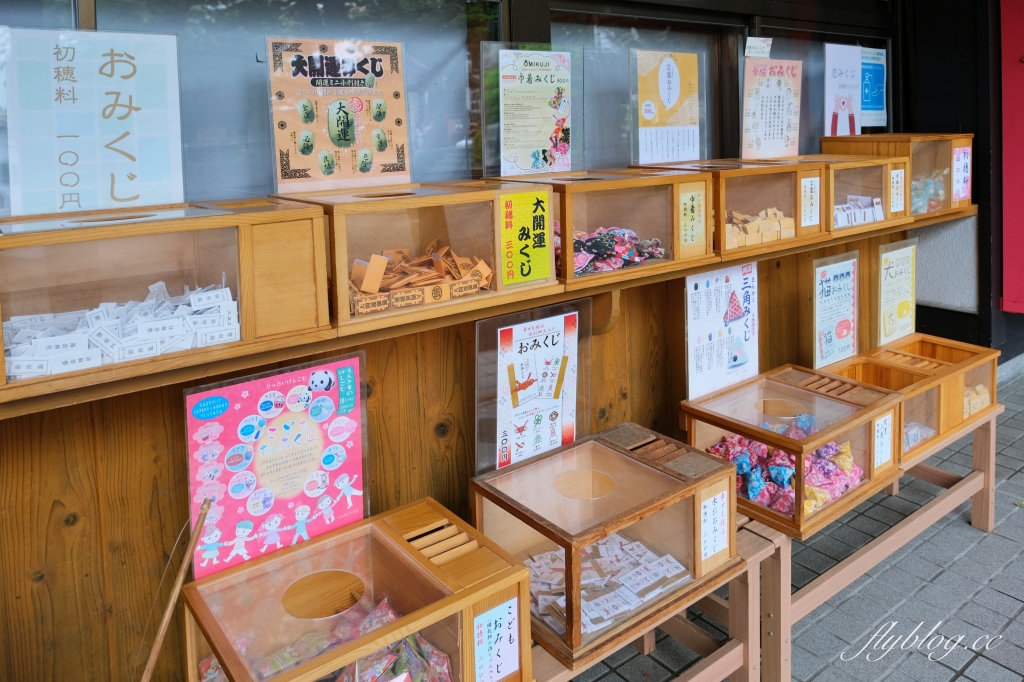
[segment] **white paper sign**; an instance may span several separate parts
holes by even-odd
[[[875,421],[874,434],[874,466],[876,469],[884,465],[890,461],[892,449],[893,425],[893,419],[892,412]]]
[[[862,48],[858,46],[830,44],[825,43],[825,68],[824,72],[825,88],[824,126],[825,136],[852,135],[860,135],[861,115],[861,78]]]
[[[577,372],[578,314],[573,312],[498,329],[497,457],[497,468],[502,468],[572,442],[575,438]]]
[[[885,252],[880,254],[879,287],[879,346],[914,332],[916,311],[916,240],[906,246]]]
[[[6,82],[7,141],[10,166],[10,212],[12,216],[178,203],[183,201],[177,38],[171,35],[61,30],[43,30],[0,27],[2,69]]]
[[[728,493],[723,491],[702,502],[701,507],[701,548],[702,560],[706,560],[724,550],[728,549],[729,533]]]
[[[806,227],[820,224],[820,178],[816,177],[810,177],[801,179],[801,226]]]
[[[689,399],[694,399],[758,374],[758,296],[757,263],[750,263],[686,277],[687,343],[687,394]]]
[[[905,173],[903,169],[896,169],[891,171],[890,176],[890,212],[895,213],[904,211],[905,205]]]
[[[518,598],[514,598],[474,618],[473,622],[474,644],[475,678],[476,682],[496,682],[519,670],[520,651],[518,615]]]
[[[953,149],[953,179],[952,196],[954,201],[965,200],[969,200],[971,196],[971,147],[958,147]]]
[[[773,39],[760,37],[748,37],[746,40],[744,56],[752,58],[762,58],[766,59],[770,57],[770,52]]]
[[[857,355],[857,331],[858,280],[857,257],[839,262],[820,265],[815,264],[814,273],[815,356],[814,369]]]

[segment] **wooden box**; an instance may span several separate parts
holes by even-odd
[[[352,673],[368,672],[384,657],[399,656],[386,668],[399,677],[410,645],[426,659],[427,645],[449,659],[448,676],[438,675],[440,682],[486,679],[519,682],[532,682],[529,618],[529,574],[519,562],[433,500],[429,497],[186,585],[183,590],[186,605],[224,671],[234,681],[312,682],[350,665]],[[202,642],[189,651],[189,671],[195,671],[207,654]],[[500,627],[501,649],[494,645]],[[482,646],[475,640],[490,637]]]
[[[737,471],[737,498],[739,511],[801,541],[824,527],[900,476],[898,462],[899,404],[903,395],[834,375],[786,365],[700,398],[681,402],[681,419],[689,444],[719,455],[734,463]]]
[[[876,158],[872,157],[831,155],[806,155],[778,160],[793,163],[815,161],[824,163],[822,216],[829,231],[853,234],[909,223],[913,220],[910,214],[908,173],[909,157]]]
[[[1001,351],[920,333],[915,333],[872,350],[867,355],[874,361],[932,377],[931,383],[938,383],[935,408],[937,415],[930,427],[942,435],[960,427],[964,422],[984,419],[997,405],[997,362]],[[916,421],[908,412],[906,428]],[[918,438],[924,440],[919,431]]]
[[[854,136],[821,137],[821,153],[883,157],[909,157],[910,214],[914,216],[956,211],[971,205],[972,150],[973,134],[884,133]]]
[[[710,211],[713,198],[710,174],[705,173],[669,171],[637,172],[630,169],[608,171],[568,172],[504,178],[519,183],[543,183],[551,185],[557,195],[560,246],[568,251],[569,235],[573,235],[574,259],[558,257],[558,273],[568,291],[605,282],[615,282],[717,261],[711,245]],[[632,230],[640,242],[630,249],[628,242],[611,234],[602,240],[596,231],[613,228]]]
[[[735,539],[735,474],[733,468],[699,452],[685,452],[684,460],[668,464],[641,462],[638,456],[596,435],[471,480],[472,506],[475,526],[531,568],[533,638],[564,665],[574,669],[607,655],[653,628],[657,614],[715,577],[737,566]],[[684,482],[668,468],[673,465],[692,474]]]
[[[812,243],[830,238],[825,226],[824,165],[815,161],[788,161],[727,159],[709,161],[659,165],[658,167],[698,170],[712,173],[715,187],[714,214],[715,223],[714,247],[724,260],[749,257],[775,249]]]
[[[503,294],[510,300],[521,298],[523,290],[542,288],[556,283],[550,190],[546,187],[443,185],[412,185],[394,187],[299,193],[288,197],[321,206],[330,220],[334,313],[343,335],[368,315],[387,325],[397,316],[417,316],[424,318],[503,302],[495,299],[480,300],[481,295]]]
[[[158,371],[254,351],[250,346],[269,347],[276,340],[293,343],[294,335],[322,330],[332,337],[328,307],[325,221],[320,211],[301,203],[269,198],[0,219],[0,312],[4,325],[5,372],[0,372],[0,385],[7,375],[10,389],[21,396]]]

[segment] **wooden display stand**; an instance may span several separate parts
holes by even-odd
[[[737,499],[740,512],[797,539],[806,539],[899,477],[897,436],[901,431],[899,422],[901,394],[822,372],[785,365],[758,376],[694,400],[680,402],[680,428],[686,431],[689,444],[704,450],[721,443],[724,435],[735,434],[767,446],[767,453],[783,452],[795,459],[792,481],[795,497],[790,514],[782,507],[768,506],[739,495]],[[812,511],[804,503],[809,500],[806,468],[811,454],[831,444],[841,444],[846,441],[851,462],[861,469],[860,482]],[[808,434],[799,425],[805,417],[816,430]],[[763,422],[786,427],[785,433],[762,427]],[[878,437],[880,431],[888,431],[888,440]],[[750,468],[756,466],[748,459]]]
[[[953,431],[960,431],[964,425],[982,423],[996,408],[996,365],[1000,351],[919,333],[911,335],[829,367],[829,371],[867,384],[901,392],[905,397],[902,405],[903,441],[900,463],[917,458],[917,449],[923,447]]]
[[[198,663],[207,655],[206,642],[234,682],[259,680],[255,669],[259,661],[303,638],[336,628],[366,594],[374,605],[385,596],[399,619],[354,638],[348,637],[335,646],[272,675],[276,682],[311,682],[422,630],[425,639],[450,657],[454,680],[476,680],[474,619],[497,606],[513,601],[518,627],[513,632],[519,654],[516,670],[498,678],[504,682],[533,682],[529,619],[529,573],[521,563],[429,497],[186,585],[183,592],[191,618],[187,621],[186,664],[190,682],[199,682]],[[238,650],[239,631],[248,632],[246,651]],[[196,638],[196,624],[205,638]]]
[[[674,613],[695,593],[704,593],[712,582],[725,583],[740,572],[732,519],[735,515],[735,471],[732,466],[686,447],[671,463],[641,463],[639,456],[597,435],[471,480],[472,508],[475,526],[518,558],[537,564],[541,555],[559,554],[563,562],[562,602],[561,633],[552,623],[555,610],[540,603],[546,592],[539,576],[534,596],[538,604],[532,618],[532,638],[563,665],[577,672],[583,666],[597,661],[654,628],[660,615],[670,610]],[[620,551],[596,543],[623,537],[641,554],[652,553],[669,566],[658,582],[637,591],[624,568],[616,572],[637,602],[610,616],[600,616],[603,625],[585,614],[599,614],[595,601],[582,602],[582,562],[587,561],[591,575],[600,576],[602,563]],[[702,546],[713,527],[703,528],[703,512],[720,502],[717,508],[724,532],[720,546]],[[586,590],[596,589],[588,577]]]
[[[712,161],[663,164],[647,167],[710,172],[714,179],[714,248],[723,260],[755,257],[777,248],[797,247],[829,239],[830,235],[825,226],[825,168],[823,164],[809,160],[796,163],[726,159]],[[805,198],[802,191],[802,181],[812,178],[819,178],[818,212],[809,209],[805,219]],[[737,219],[744,215],[744,226],[739,226]]]
[[[501,243],[500,230],[506,212],[504,200],[517,187],[452,185],[410,185],[290,194],[288,199],[315,204],[325,212],[330,225],[333,311],[341,336],[416,320],[452,314],[560,292],[554,269],[554,231],[549,223],[541,228],[546,246],[541,253],[550,276],[517,284],[505,284],[500,271],[508,249]],[[419,286],[415,282],[387,292],[378,287],[388,257],[436,271],[443,279]],[[456,252],[459,267],[465,266],[457,279],[445,265],[445,253]],[[368,263],[366,275],[377,279],[371,286],[361,271],[353,284],[353,261]],[[551,205],[549,187],[531,188],[547,195],[547,207]],[[432,247],[443,256],[432,260],[426,250]],[[379,269],[373,256],[380,258]],[[551,220],[555,212],[548,210]]]
[[[745,524],[744,529],[773,543],[775,551],[762,565],[761,637],[763,670],[761,679],[765,682],[789,682],[792,678],[792,626],[966,501],[971,501],[971,524],[982,531],[991,532],[995,527],[996,420],[1005,408],[994,404],[991,411],[979,422],[972,421],[941,437],[916,453],[912,460],[901,463],[900,467],[906,474],[944,488],[943,492],[896,525],[798,591],[792,593],[792,541],[790,537],[756,521]],[[973,434],[973,472],[961,477],[921,462],[968,434]],[[721,606],[723,601],[713,596],[714,600]]]
[[[971,169],[966,169],[967,186],[968,190],[965,197],[954,199],[952,193],[954,155],[957,148],[972,148],[973,134],[882,133],[852,136],[822,137],[820,141],[822,154],[833,154],[884,157],[909,157],[907,184],[910,188],[910,203],[907,207],[912,216],[935,216],[958,211],[971,205],[970,187]],[[934,208],[922,210],[914,209],[913,182],[926,180],[936,172],[943,177],[944,197]]]
[[[821,155],[804,155],[778,160],[791,163],[820,162],[824,164],[822,218],[829,232],[840,232],[845,235],[874,231],[913,222],[910,213],[909,157],[876,158],[859,156]],[[838,221],[835,208],[846,203],[849,196],[863,196],[880,199],[878,208],[884,217],[880,220],[874,217],[853,225],[849,220]],[[896,188],[903,188],[894,201],[893,193]],[[892,210],[892,206],[900,206],[900,210]]]
[[[323,213],[301,203],[276,199],[255,199],[0,219],[0,312],[5,321],[13,317],[94,309],[107,301],[123,304],[146,297],[147,287],[161,279],[171,295],[178,295],[186,285],[193,291],[226,279],[239,313],[240,341],[121,361],[72,372],[6,382],[6,372],[0,371],[0,402],[223,359],[292,344],[296,335],[309,335],[311,341],[334,337],[328,310],[325,233]]]
[[[623,170],[552,173],[512,177],[501,180],[520,183],[542,183],[551,185],[558,197],[563,255],[572,253],[573,233],[592,233],[600,227],[632,229],[641,240],[658,239],[667,256],[606,272],[575,274],[573,257],[561,257],[559,264],[559,277],[568,292],[716,262],[718,258],[712,250],[711,209],[714,205],[710,174],[697,172],[636,173]],[[702,201],[694,196],[694,201],[704,204],[697,219],[689,220],[684,210],[691,195],[703,196]]]

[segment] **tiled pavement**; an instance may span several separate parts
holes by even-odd
[[[793,678],[802,682],[864,682],[882,680],[893,682],[946,682],[954,680],[981,682],[1024,682],[1024,378],[999,389],[999,400],[1007,407],[998,424],[996,530],[990,535],[970,527],[970,506],[965,503],[794,626]],[[880,493],[804,543],[794,543],[792,578],[795,591],[933,498],[942,489],[906,476],[896,498]],[[667,682],[698,660],[697,654],[660,633],[656,650],[646,658],[628,646],[576,678],[577,682]],[[841,659],[854,657],[886,623],[897,622],[886,635],[910,635],[917,623],[924,624],[917,634],[925,634],[941,622],[929,639],[936,647],[930,661],[926,647],[896,646],[883,656],[884,650],[868,648],[848,662]],[[928,463],[961,475],[971,471],[971,441],[969,436],[937,454]],[[691,611],[690,617],[724,641],[725,633],[714,623]],[[996,636],[989,650],[975,651],[967,648]],[[961,646],[945,649],[960,635]],[[941,645],[934,635],[946,637]]]

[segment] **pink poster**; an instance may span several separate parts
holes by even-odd
[[[197,579],[363,519],[368,505],[364,492],[364,422],[360,391],[361,353],[324,363],[316,363],[213,387],[203,387],[185,395],[189,454],[191,520],[194,526],[205,498],[213,500],[194,557],[194,572]]]

